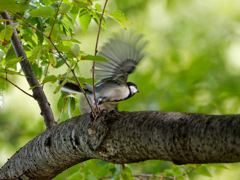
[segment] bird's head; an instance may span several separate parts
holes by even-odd
[[[138,90],[136,85],[135,84],[131,82],[127,82],[128,88],[129,86],[130,93],[130,97],[131,97],[136,93],[140,91]]]

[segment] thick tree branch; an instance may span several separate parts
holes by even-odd
[[[50,107],[50,105],[43,90],[36,77],[27,58],[26,54],[24,50],[21,42],[18,36],[16,29],[14,27],[14,31],[11,40],[11,42],[17,56],[18,57],[23,57],[21,62],[20,63],[21,66],[30,87],[34,87],[32,90],[34,99],[37,101],[41,110],[41,115],[43,116],[46,128],[47,129],[48,129],[56,125],[56,123],[54,119],[53,113]],[[10,20],[12,19],[9,13],[7,12],[2,12],[0,16],[4,19]],[[6,22],[8,24],[12,24],[11,20]]]
[[[114,163],[130,163],[153,159],[158,159],[170,161],[178,164],[195,163],[193,164],[212,163],[219,163],[240,162],[240,115],[209,115],[171,112],[150,111],[148,112],[112,112],[99,118],[94,127],[96,131],[89,131],[93,121],[90,114],[75,117],[52,128],[43,133],[32,140],[14,154],[2,168],[0,172],[0,179],[16,177],[26,172],[28,172],[20,178],[25,179],[51,179],[61,172],[70,167],[86,160],[95,158]]]

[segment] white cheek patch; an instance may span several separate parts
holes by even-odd
[[[130,90],[132,94],[134,94],[139,91],[138,90],[135,86],[130,86]]]

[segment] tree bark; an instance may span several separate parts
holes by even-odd
[[[22,62],[21,60],[20,64],[30,87],[34,87],[32,90],[34,99],[37,101],[41,110],[41,115],[43,116],[46,128],[47,129],[48,129],[56,125],[56,123],[54,120],[54,116],[52,110],[45,94],[34,73],[28,60],[25,52],[23,48],[22,43],[19,38],[16,30],[14,27],[14,31],[11,40],[12,45],[17,56],[18,57],[22,57]],[[5,11],[6,12],[1,12],[0,14],[3,19],[9,20],[10,21],[6,21],[7,25],[12,24],[11,19],[12,21],[12,18],[9,13]]]
[[[146,112],[111,112],[102,116],[97,119],[95,126],[91,128],[93,121],[90,114],[78,116],[64,122],[46,131],[29,142],[12,156],[1,169],[0,174],[0,179],[8,179],[21,176],[21,179],[51,179],[66,169],[74,165],[89,159],[101,159],[105,161],[122,164],[136,162],[153,159],[172,161],[177,164],[181,164],[192,163],[196,164],[209,163],[221,163],[240,162],[240,115],[213,115],[195,114],[172,112],[148,111]]]

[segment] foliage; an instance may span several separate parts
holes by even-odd
[[[109,2],[108,7],[103,20],[102,31],[107,36],[108,32],[116,27],[116,22],[120,24],[122,28],[129,29],[128,24],[133,23],[134,28],[146,34],[151,43],[149,47],[149,53],[151,58],[145,59],[131,76],[130,80],[137,84],[141,92],[138,96],[120,104],[120,110],[157,110],[204,113],[211,114],[235,114],[240,112],[239,106],[240,102],[238,91],[240,87],[239,80],[239,32],[238,27],[240,20],[239,1],[213,0],[206,2],[198,0],[189,0],[181,3],[175,0],[163,1],[152,0],[148,1],[138,0],[129,1],[128,0]],[[26,22],[14,14],[14,25],[4,27],[5,22],[1,20],[0,31],[0,77],[0,103],[2,107],[0,125],[0,144],[2,164],[12,154],[32,138],[44,130],[43,122],[37,109],[31,109],[35,103],[34,99],[23,105],[14,102],[23,102],[24,94],[17,93],[6,80],[6,78],[26,89],[23,74],[18,65],[22,58],[17,58],[10,41],[14,26],[16,27],[23,42],[23,46],[35,74],[47,93],[57,118],[63,109],[62,121],[80,113],[78,109],[78,100],[75,96],[59,92],[60,86],[56,85],[59,79],[76,83],[76,79],[72,76],[71,69],[75,71],[82,86],[84,82],[92,83],[92,79],[88,70],[90,66],[87,61],[105,61],[105,59],[95,56],[88,52],[95,46],[97,30],[102,12],[102,2],[83,0],[70,1],[66,0],[62,2],[49,0],[12,1],[0,1],[0,7],[13,12],[24,18]],[[148,178],[143,174],[155,177],[163,176],[193,179],[201,179],[213,176],[219,179],[218,174],[227,173],[225,165],[190,165],[178,166],[167,162],[151,161],[130,165],[116,165],[98,160],[92,160],[76,166],[58,176],[54,179],[97,179],[112,176],[112,179],[131,179],[133,174],[140,178]],[[69,69],[65,64],[59,53],[70,64]],[[28,109],[32,112],[37,112],[35,115],[24,113]],[[231,166],[233,170],[240,165]],[[46,37],[50,36],[53,43]],[[37,32],[35,27],[43,33]],[[127,20],[123,12],[128,16]],[[61,78],[58,74],[62,74]]]

